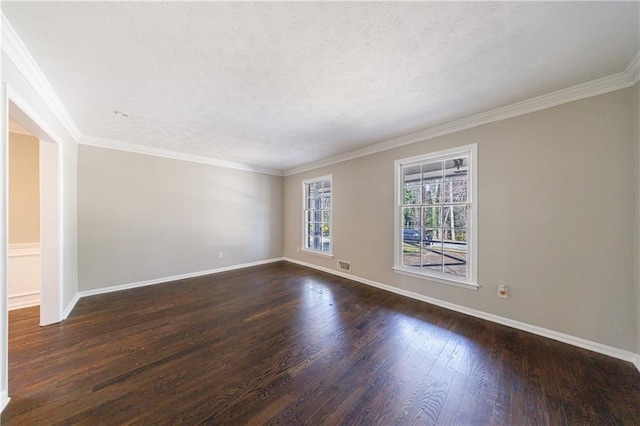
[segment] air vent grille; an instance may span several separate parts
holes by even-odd
[[[350,271],[351,270],[351,266],[350,262],[338,260],[337,262],[338,268],[338,269],[346,271]]]

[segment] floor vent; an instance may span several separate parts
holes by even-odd
[[[346,271],[350,271],[351,269],[351,267],[350,262],[348,262],[339,260],[337,261],[338,267],[338,269]]]

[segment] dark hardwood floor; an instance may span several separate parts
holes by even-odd
[[[467,316],[285,262],[81,299],[69,318],[62,324],[39,328],[37,307],[10,312],[9,387],[12,400],[1,416],[2,425],[73,424],[326,424],[452,424],[473,425],[496,424],[640,424],[640,374],[631,364],[551,340]]]

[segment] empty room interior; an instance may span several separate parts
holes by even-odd
[[[2,2],[2,105],[0,287],[0,406],[2,424],[464,424],[640,424],[640,2]]]

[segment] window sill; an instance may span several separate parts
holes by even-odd
[[[334,256],[330,253],[323,252],[306,249],[302,248],[304,249],[299,250],[304,253],[322,257],[333,259]]]
[[[442,277],[413,272],[402,268],[394,267],[393,269],[395,273],[421,279],[458,287],[465,288],[471,290],[478,290],[480,286],[478,284],[461,281],[449,278]]]

